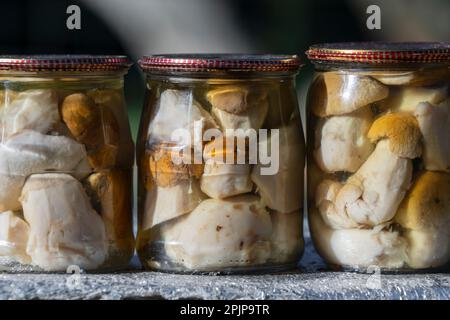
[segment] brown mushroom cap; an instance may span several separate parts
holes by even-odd
[[[371,142],[375,143],[382,139],[389,139],[389,146],[391,151],[400,157],[410,158],[412,159],[420,156],[422,152],[422,145],[421,141],[422,137],[417,120],[414,116],[406,113],[390,113],[382,116],[376,120],[374,122],[369,130],[368,135]]]
[[[190,176],[193,176],[199,178],[203,172],[203,164],[192,164],[182,163],[178,164],[173,161],[174,158],[179,156],[178,150],[175,145],[164,143],[154,147],[150,157],[149,158],[149,163],[150,171],[157,185],[161,187],[170,187],[175,185],[182,180],[189,180]]]
[[[442,224],[450,222],[450,174],[441,172],[423,171],[418,177],[407,195],[400,206],[395,217],[395,221],[404,227],[410,229],[421,229],[429,227],[436,227]]]
[[[99,136],[96,134],[101,123],[101,114],[100,110],[92,99],[83,93],[75,93],[64,98],[61,107],[61,115],[63,120],[75,138],[81,143],[93,145],[98,143]]]

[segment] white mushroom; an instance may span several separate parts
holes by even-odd
[[[62,171],[72,173],[79,178],[88,174],[90,169],[86,162],[86,152],[84,146],[69,138],[62,136],[56,136],[46,135],[33,131],[26,130],[21,133],[11,136],[5,143],[0,145],[0,210],[18,210],[20,206],[18,199],[25,179],[28,175],[45,171]]]
[[[411,182],[412,174],[412,161],[406,158],[402,158],[391,152],[388,145],[389,141],[380,141],[375,150],[369,158],[355,174],[349,178],[337,195],[335,204],[337,209],[338,214],[344,214],[349,217],[358,224],[367,225],[376,225],[392,219]]]
[[[31,175],[27,180],[22,191],[20,200],[23,207],[24,216],[29,225],[30,230],[26,253],[33,259],[31,263],[47,271],[65,271],[68,266],[76,265],[83,269],[94,269],[99,267],[105,260],[107,252],[107,244],[104,224],[101,217],[93,209],[81,184],[70,175],[53,173],[49,174],[39,174]]]
[[[371,229],[340,229],[336,230],[329,227],[325,224],[318,213],[313,210],[309,216],[309,223],[314,244],[321,256],[325,258],[328,263],[341,266],[355,268],[366,268],[373,265],[375,266],[389,268],[400,268],[404,266],[404,262],[406,258],[406,243],[397,231],[387,231],[383,230],[383,226],[378,226]]]
[[[199,271],[205,271],[237,267],[254,266],[266,263],[270,256],[270,240],[272,229],[270,216],[256,196],[238,196],[224,200],[209,199],[204,201],[191,213],[163,226],[162,233],[167,256],[175,262],[189,269]]]
[[[188,213],[197,207],[202,200],[206,198],[200,189],[198,181],[194,179],[180,181],[180,182],[173,186],[165,187],[156,187],[148,191],[146,197],[142,228],[144,230],[151,228],[158,224]]]
[[[254,166],[251,175],[252,181],[256,184],[258,192],[266,206],[274,210],[285,213],[295,211],[302,207],[303,201],[304,164],[305,160],[303,135],[297,126],[292,124],[275,131],[265,139],[261,139],[258,144],[258,150],[264,149],[273,151],[270,157],[271,163],[267,165],[259,163]],[[272,167],[276,171],[267,173],[262,170]],[[278,143],[279,149],[272,150],[273,143]]]
[[[283,213],[272,211],[270,214],[272,225],[271,248],[271,261],[278,263],[296,263],[300,257],[304,246],[303,233],[303,217],[301,211],[296,211],[289,213]]]
[[[157,103],[155,113],[149,127],[148,134],[151,143],[158,142],[170,142],[185,146],[189,146],[194,143],[196,125],[198,125],[200,135],[203,135],[203,130],[211,128],[217,128],[215,121],[208,112],[204,110],[200,104],[194,98],[192,90],[175,90],[169,89],[162,92]],[[181,136],[172,137],[172,134],[177,133],[179,129],[184,129],[190,135],[189,137]]]
[[[369,75],[384,84],[389,85],[397,85],[420,86],[426,86],[435,84],[440,82],[444,79],[449,79],[450,75],[450,71],[448,67],[434,68],[428,68],[421,68],[423,69],[413,71],[409,70],[381,71],[370,71]]]
[[[334,116],[327,118],[321,118],[316,128],[316,145],[314,151],[314,156],[319,167],[326,172],[333,172],[342,171],[355,172],[369,156],[373,150],[374,146],[367,137],[367,133],[373,121],[373,116],[369,107],[363,107],[352,113],[339,116]]]
[[[263,124],[269,108],[269,104],[266,93],[257,91],[251,88],[238,86],[226,86],[207,92],[207,98],[212,106],[211,112],[222,129],[259,129]]]
[[[245,143],[241,144],[235,136],[222,136],[206,144],[203,153],[204,163],[205,161],[203,173],[200,179],[200,184],[202,191],[212,198],[221,199],[232,196],[249,192],[253,189],[253,184],[250,178],[250,166],[247,161],[242,164],[237,163],[241,156],[243,161],[248,159],[246,152],[247,147]],[[234,141],[232,144],[230,141]]]
[[[447,94],[447,86],[441,86],[434,87],[401,87],[391,91],[390,97],[380,103],[382,109],[387,108],[395,112],[403,112],[414,113],[418,104],[422,102],[428,102],[433,104],[437,104],[441,102],[446,98]]]
[[[14,134],[22,131],[28,129],[43,133],[47,133],[51,129],[59,123],[60,117],[58,107],[57,95],[51,89],[41,89],[37,90],[29,90],[19,93],[11,103],[3,106],[1,113],[1,122],[0,126],[2,130],[2,137],[6,138]]]
[[[450,173],[450,107],[449,100],[447,100],[438,105],[433,105],[429,103],[420,103],[416,108],[415,115],[418,121],[419,126],[423,136],[424,150],[423,159],[424,165],[427,170],[445,171]]]
[[[352,112],[360,108],[387,97],[389,93],[388,87],[369,77],[352,74],[332,72],[324,72],[314,79],[308,94],[308,100],[312,107],[312,111],[316,116],[323,117],[334,115],[340,115]]]
[[[322,216],[332,228],[343,228],[354,227],[354,224],[372,226],[388,221],[393,218],[411,182],[412,176],[412,159],[421,154],[420,132],[415,118],[411,115],[398,113],[400,114],[388,114],[381,117],[374,122],[368,133],[370,140],[375,143],[379,141],[374,151],[356,173],[351,176],[341,188],[336,187],[334,198],[330,196],[322,196],[323,202],[319,197],[316,201]]]
[[[250,178],[250,165],[246,164],[231,164],[211,163],[205,162],[204,171],[200,181],[201,190],[210,197],[216,199],[221,199],[240,194],[249,192],[252,190],[253,184]]]
[[[401,205],[395,217],[395,221],[404,228],[403,234],[408,242],[407,252],[408,258],[408,265],[413,268],[422,269],[441,267],[449,263],[450,259],[450,174],[439,172],[424,171],[420,173]]]
[[[315,205],[323,220],[329,227],[336,229],[342,228],[346,229],[358,227],[358,223],[353,220],[347,213],[343,208],[338,208],[336,205],[336,198],[343,186],[343,184],[333,180],[325,179],[317,186],[315,196]]]
[[[0,256],[8,257],[14,260],[25,264],[30,263],[31,260],[29,256],[26,252],[26,248],[29,232],[29,226],[24,220],[22,214],[18,212],[6,211],[0,213]]]

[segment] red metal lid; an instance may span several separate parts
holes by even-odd
[[[54,71],[80,71],[84,72],[107,71],[127,71],[132,64],[126,56],[92,55],[2,55],[0,58],[0,70],[21,71],[37,72]]]
[[[350,42],[346,43],[329,43],[314,45],[306,52],[307,57],[314,63],[347,63],[378,64],[382,65],[389,64],[433,63],[443,63],[450,62],[450,43],[436,42],[399,42],[395,43],[383,42]]]
[[[170,54],[168,55],[153,55],[145,56],[138,62],[145,72],[238,72],[295,72],[301,67],[299,57],[295,55],[270,55],[224,54]]]

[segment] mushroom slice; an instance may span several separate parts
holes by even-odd
[[[105,225],[106,231],[106,237],[109,242],[111,252],[117,256],[120,256],[126,263],[130,259],[134,249],[134,241],[132,225],[133,218],[132,215],[132,174],[130,170],[115,169],[113,170],[100,172],[91,174],[86,180],[86,190],[88,195],[93,203],[94,208],[101,216]]]
[[[261,149],[273,151],[270,157],[270,163],[266,165],[260,162],[252,168],[251,178],[257,187],[257,190],[265,205],[274,210],[285,213],[294,211],[300,209],[303,204],[303,198],[304,166],[305,160],[303,136],[298,127],[292,124],[272,132],[271,135],[265,139],[260,139],[258,146],[259,153]],[[278,143],[279,149],[272,150],[272,143]]]
[[[154,180],[159,187],[171,187],[184,180],[189,180],[191,176],[199,179],[203,171],[203,164],[190,163],[194,160],[189,154],[189,157],[185,156],[182,151],[184,151],[182,147],[172,144],[166,144],[165,143],[152,146],[149,161],[149,168]]]
[[[211,103],[212,107],[211,112],[223,130],[224,129],[259,129],[263,124],[267,114],[269,106],[267,95],[265,92],[260,92],[249,87],[241,86],[227,86],[212,90],[207,93],[207,100]]]
[[[336,198],[343,186],[344,185],[334,180],[324,179],[317,187],[315,197],[315,205],[319,212],[324,222],[330,227],[334,229],[338,229],[342,228],[346,229],[358,227],[358,223],[354,221],[351,217],[347,215],[346,211],[341,208],[336,207]],[[352,199],[357,199],[360,195],[360,191],[356,189],[356,193]]]
[[[446,79],[450,79],[450,70],[445,67],[443,68],[425,68],[421,70],[417,71],[390,71],[370,72],[370,76],[374,78],[382,83],[386,85],[397,85],[420,86],[426,86],[435,84],[441,82]]]
[[[244,153],[243,161],[248,156],[245,154],[246,144],[242,146],[238,143],[236,138],[232,137],[228,137],[222,136],[206,144],[204,151],[204,158],[205,162],[203,174],[201,177],[200,184],[202,191],[209,196],[216,199],[220,199],[244,193],[250,192],[253,188],[253,184],[250,178],[250,165],[246,163],[241,164],[237,164],[238,158],[243,151]],[[235,139],[232,147],[226,142],[231,138]]]
[[[147,195],[145,201],[145,205],[142,228],[145,230],[163,222],[188,213],[197,207],[206,197],[200,189],[198,181],[195,179],[191,179],[187,180],[184,180],[173,186],[167,187],[156,187],[147,191]]]
[[[417,107],[415,113],[419,126],[423,136],[424,148],[423,161],[426,169],[429,170],[443,171],[450,172],[450,144],[449,140],[450,134],[450,109],[449,100],[448,100],[438,105],[433,105],[429,103],[420,103]]]
[[[319,167],[326,172],[335,172],[340,171],[355,172],[364,162],[373,151],[374,146],[367,137],[367,133],[372,123],[373,119],[372,113],[369,107],[363,107],[354,112],[349,114],[320,119],[316,131],[316,145],[314,151],[314,156]]]
[[[352,112],[360,108],[387,97],[389,93],[388,87],[369,77],[350,74],[331,72],[326,72],[319,75],[313,82],[310,89],[308,99],[312,106],[312,111],[316,116],[323,117],[334,115],[340,115]]]
[[[386,268],[400,268],[404,266],[404,262],[406,258],[406,241],[401,237],[397,231],[389,231],[383,230],[383,226],[378,226],[371,229],[340,229],[336,230],[329,227],[324,223],[319,213],[314,208],[309,215],[309,222],[313,241],[316,248],[322,257],[330,264],[353,268],[366,268],[373,265]]]
[[[41,133],[46,133],[52,129],[60,120],[57,97],[54,91],[49,89],[37,89],[20,92],[10,104],[5,104],[2,109],[1,120],[2,118],[1,124],[3,137],[7,137],[27,129],[37,131]]]
[[[30,263],[31,260],[29,256],[26,252],[26,248],[29,232],[29,227],[23,218],[22,213],[10,211],[0,212],[0,256],[9,257],[18,262],[26,264]]]
[[[62,171],[71,173],[80,178],[87,174],[90,168],[86,168],[86,152],[84,146],[69,138],[62,136],[56,136],[46,135],[33,131],[26,130],[10,137],[5,143],[0,145],[0,210],[4,211],[9,210],[16,210],[20,209],[19,197],[21,190],[26,178],[29,174],[47,171]]]
[[[190,214],[173,221],[173,223],[165,225],[161,231],[165,245],[166,253],[170,259],[190,270],[207,271],[235,267],[255,266],[266,263],[271,256],[270,239],[272,231],[271,219],[269,214],[256,196],[243,195],[223,200],[209,199],[204,201],[195,209]]]
[[[272,226],[271,247],[271,261],[278,263],[296,263],[300,257],[304,246],[303,233],[303,219],[301,211],[296,211],[289,213],[282,213],[271,210],[270,214]]]
[[[442,85],[435,87],[406,87],[396,88],[391,91],[390,97],[380,103],[381,109],[389,109],[395,112],[407,112],[411,114],[415,112],[417,105],[422,102],[428,102],[433,104],[437,104],[443,101],[447,96],[447,86]]]
[[[150,143],[168,142],[189,147],[194,146],[194,141],[197,134],[203,135],[203,130],[214,128],[218,128],[212,116],[194,99],[192,90],[175,90],[169,89],[162,92],[159,98],[154,115],[149,127],[148,135]],[[181,135],[176,135],[177,132],[181,133],[180,130],[183,130],[183,134],[187,134],[189,136]]]
[[[68,174],[50,173],[31,175],[27,180],[22,191],[20,200],[23,207],[24,216],[29,225],[30,230],[26,253],[33,259],[31,263],[47,271],[65,271],[68,266],[76,265],[83,269],[94,269],[100,266],[105,260],[107,253],[107,244],[105,232],[105,226],[101,218],[93,208],[80,182]]]
[[[425,171],[420,173],[401,205],[395,217],[395,221],[401,225],[404,229],[404,235],[408,242],[407,255],[408,253],[408,265],[413,268],[422,269],[439,267],[444,265],[450,261],[450,174],[438,172]]]
[[[207,162],[204,167],[204,171],[200,181],[201,190],[210,197],[216,199],[221,199],[240,194],[252,191],[253,184],[250,178],[250,165],[246,164],[225,164],[213,163],[211,164]]]

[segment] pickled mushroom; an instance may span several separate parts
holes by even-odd
[[[373,115],[369,107],[363,107],[354,112],[348,114],[326,118],[321,118],[316,128],[316,145],[314,151],[314,158],[321,169],[326,172],[336,172],[340,171],[353,172],[359,169],[373,151],[374,146],[367,137],[367,133],[373,121]]]
[[[269,214],[256,196],[244,195],[221,200],[211,199],[205,200],[194,210],[190,214],[173,221],[163,227],[162,236],[165,243],[166,253],[173,261],[180,264],[189,269],[202,271],[217,270],[217,268],[238,267],[264,264],[271,256],[270,243],[272,230],[271,219]]]
[[[360,108],[387,97],[389,93],[388,87],[369,77],[350,74],[343,74],[327,72],[318,76],[312,83],[308,98],[312,107],[312,111],[316,116],[323,117],[334,115],[340,115],[350,113]]]
[[[104,224],[101,218],[93,208],[80,182],[69,175],[56,173],[30,175],[23,188],[20,200],[23,207],[24,216],[29,225],[30,232],[26,252],[31,258],[31,264],[39,267],[47,271],[65,271],[68,266],[76,265],[83,269],[93,269],[98,267],[104,262],[107,255],[107,244]]]
[[[157,187],[147,190],[142,229],[148,229],[166,221],[188,213],[195,209],[201,201],[207,198],[202,192],[199,186],[199,182],[195,179],[191,179],[187,180],[183,180],[172,186],[166,187]]]
[[[9,210],[16,210],[20,209],[19,196],[23,185],[27,176],[33,173],[39,173],[45,171],[60,171],[72,173],[77,177],[81,177],[87,174],[85,165],[82,164],[86,162],[86,152],[84,146],[69,138],[62,136],[58,136],[44,135],[35,131],[26,130],[22,132],[14,135],[3,144],[0,145],[0,210],[4,211]]]
[[[33,130],[42,133],[48,133],[60,120],[57,98],[55,92],[49,89],[37,89],[35,90],[29,90],[18,93],[14,100],[8,104],[4,105],[2,110],[0,127],[2,132],[3,138],[7,138],[17,133],[19,133],[25,130]]]
[[[29,234],[29,227],[23,218],[22,214],[18,212],[8,211],[0,212],[0,256],[12,257],[12,259],[22,263],[30,263],[31,260],[29,256],[26,252],[26,248]]]
[[[384,230],[384,226],[378,226],[371,229],[340,229],[336,230],[331,228],[324,223],[319,213],[313,209],[309,216],[309,220],[313,242],[320,254],[332,264],[343,266],[356,267],[368,267],[374,265],[387,268],[400,268],[405,265],[406,253],[406,242],[397,231]]]
[[[450,174],[438,172],[425,171],[419,174],[419,175],[400,206],[394,220],[404,228],[403,232],[408,244],[407,252],[408,258],[408,265],[413,268],[431,268],[441,266],[450,260]]]
[[[423,137],[424,150],[423,159],[425,169],[450,172],[450,143],[449,139],[450,135],[450,100],[447,100],[438,105],[433,105],[429,103],[420,103],[416,108],[415,114]]]
[[[303,186],[304,166],[305,162],[304,155],[304,145],[303,136],[298,127],[293,123],[274,132],[265,140],[260,140],[258,144],[258,149],[263,148],[270,151],[272,140],[277,141],[279,145],[279,150],[275,150],[277,155],[271,154],[271,163],[267,165],[259,163],[254,166],[252,170],[251,177],[257,188],[258,193],[261,197],[265,205],[274,210],[285,213],[294,211],[300,209],[303,203]],[[265,174],[262,169],[278,165],[276,172],[272,174]]]
[[[244,86],[229,86],[209,91],[207,94],[207,100],[211,103],[212,107],[211,112],[214,117],[222,129],[259,129],[263,124],[269,109],[269,105],[266,92],[252,92],[252,89]]]

